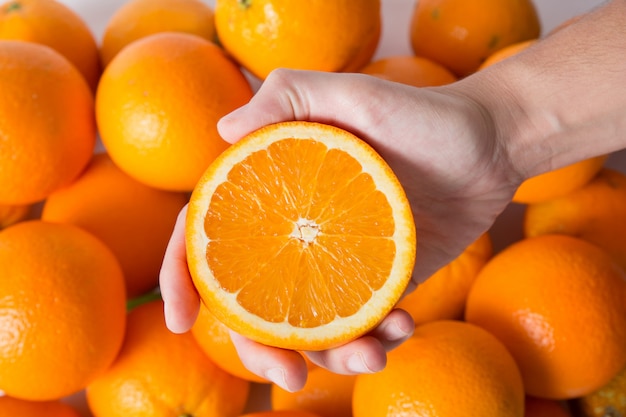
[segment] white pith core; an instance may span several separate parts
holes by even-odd
[[[307,245],[313,243],[315,239],[320,232],[320,226],[312,220],[301,218],[294,224],[294,228],[290,236],[298,239]]]

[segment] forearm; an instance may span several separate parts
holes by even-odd
[[[522,179],[590,157],[612,152],[626,147],[626,0],[616,0],[590,13],[576,23],[549,36],[517,56],[481,71],[459,83],[459,88],[469,94],[483,106],[494,122],[497,136],[503,152]]]

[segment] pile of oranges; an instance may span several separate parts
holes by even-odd
[[[286,0],[217,0],[215,10],[199,0],[128,0],[108,22],[100,43],[79,15],[57,0],[10,0],[0,5],[0,392],[0,415],[64,417],[142,415],[281,417],[391,416],[547,416],[596,417],[626,413],[626,175],[605,165],[608,155],[591,159],[527,180],[513,200],[524,209],[523,238],[497,251],[488,232],[401,302],[417,323],[414,337],[390,353],[384,371],[365,375],[337,375],[309,363],[309,381],[299,393],[286,392],[248,371],[238,358],[227,327],[203,306],[191,332],[176,335],[166,330],[158,287],[159,268],[176,219],[205,170],[230,146],[217,135],[216,121],[253,98],[253,80],[261,81],[277,66],[337,72],[358,72],[419,87],[446,85],[541,42],[539,20],[531,0],[419,0],[407,32],[415,54],[373,60],[381,34],[380,0],[295,2]],[[87,409],[79,411],[71,405],[75,394],[84,394]]]

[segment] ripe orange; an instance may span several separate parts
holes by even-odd
[[[261,383],[268,383],[267,380],[249,371],[243,364],[231,339],[228,327],[215,318],[215,316],[202,304],[198,316],[191,330],[197,342],[200,347],[214,363],[227,372],[238,377],[249,381]]]
[[[304,4],[287,0],[224,0],[216,2],[215,13],[215,21],[217,33],[221,43],[228,52],[249,71],[257,77],[263,79],[273,70],[281,67],[286,68],[328,71],[355,71],[369,62],[377,47],[381,31],[380,0],[335,0],[331,1],[317,0]]]
[[[356,375],[342,375],[334,373],[320,367],[315,367],[309,371],[305,386],[298,392],[288,392],[276,385],[271,385],[271,405],[273,410],[302,410],[312,412],[321,417],[343,417],[352,415],[352,398]]]
[[[454,0],[420,0],[415,6],[410,25],[410,39],[412,48],[416,55],[426,57],[447,67],[460,77],[466,76],[477,70],[483,61],[496,51],[508,45],[530,39],[538,38],[540,34],[540,22],[532,0],[476,0],[472,1]]]
[[[0,232],[0,305],[0,390],[13,397],[31,400],[47,400],[56,399],[80,391],[94,378],[111,364],[121,346],[125,324],[125,297],[122,271],[115,257],[106,246],[90,234],[75,226],[54,224],[36,220],[16,224]]]
[[[18,205],[8,204],[0,204],[0,230],[25,219],[29,216],[31,209],[31,204],[22,204]]]
[[[529,237],[555,233],[575,236],[589,241],[601,247],[608,252],[619,265],[626,271],[626,242],[624,238],[626,234],[626,174],[616,170],[605,168],[588,184],[562,197],[539,203],[528,205],[524,213],[524,234]]]
[[[466,320],[490,331],[504,343],[515,358],[520,368],[527,394],[537,397],[556,399],[567,399],[588,394],[608,382],[626,363],[626,277],[605,251],[582,239],[563,235],[544,235],[525,239],[512,244],[496,255],[484,266],[474,283],[467,300]]]
[[[103,143],[116,165],[136,179],[152,187],[175,191],[190,191],[207,167],[228,145],[218,134],[216,124],[222,116],[247,102],[252,96],[251,87],[241,71],[216,45],[195,35],[169,32],[151,35],[134,42],[123,49],[107,67],[102,75],[96,99],[97,121]]]
[[[564,167],[535,176],[524,181],[517,190],[513,197],[513,201],[517,203],[528,204],[541,202],[556,198],[562,197],[583,186],[593,179],[603,167],[608,156],[604,155],[583,160]]]
[[[125,3],[118,8],[107,23],[103,35],[100,51],[102,63],[105,67],[122,48],[136,40],[155,33],[171,31],[188,33],[196,35],[211,41],[215,40],[216,35],[213,11],[210,6],[199,0],[132,0]]]
[[[4,416],[21,417],[80,417],[78,411],[71,406],[58,400],[44,401],[31,401],[18,399],[7,396],[0,396],[0,415]]]
[[[117,257],[124,272],[128,297],[135,297],[157,287],[160,267],[169,238],[178,214],[188,200],[187,193],[178,193],[155,189],[137,181],[120,170],[104,152],[96,155],[84,172],[74,183],[51,194],[43,206],[41,218],[46,221],[75,224],[90,232],[107,244]]]
[[[488,56],[478,69],[478,70],[482,70],[492,65],[502,61],[521,52],[525,50],[537,42],[537,39],[532,39],[523,41],[511,44],[503,48],[498,50],[492,54]]]
[[[476,277],[484,265],[491,257],[493,253],[493,247],[490,235],[485,233],[463,251],[458,257],[438,271],[401,300],[398,307],[410,313],[416,325],[422,324],[431,321],[447,319],[463,319],[467,296]]]
[[[192,194],[188,210],[186,231],[188,262],[193,280],[205,304],[218,319],[237,332],[261,343],[297,350],[318,350],[342,344],[370,330],[393,308],[409,282],[414,262],[416,239],[412,214],[406,195],[394,174],[382,158],[367,144],[346,131],[327,125],[305,122],[284,122],[259,129],[229,148],[209,167]]]
[[[0,39],[20,40],[38,43],[48,46],[57,51],[72,63],[81,73],[93,92],[95,92],[101,70],[97,43],[91,30],[84,20],[70,8],[64,4],[55,0],[9,0],[0,6]]]
[[[571,414],[565,406],[561,402],[554,400],[532,397],[527,396],[525,402],[525,417],[572,417]]]
[[[408,55],[406,56],[395,56],[385,57],[371,62],[360,70],[360,72],[381,78],[410,85],[417,87],[438,86],[448,84],[457,80],[457,77],[445,67],[426,58]]]
[[[0,149],[0,204],[26,204],[38,202],[58,188],[73,182],[90,160],[95,144],[96,133],[93,112],[93,97],[83,77],[63,56],[46,46],[29,42],[4,40],[0,44],[0,127],[4,143]]]
[[[128,316],[128,324],[123,346],[115,362],[102,374],[87,387],[86,395],[88,404],[95,417],[151,416],[235,417],[243,412],[249,392],[249,383],[227,373],[213,363],[198,346],[190,333],[180,334],[171,333],[165,326],[162,300],[142,304],[131,311]]]
[[[411,415],[426,417],[444,416],[523,417],[524,401],[524,389],[518,368],[510,354],[496,338],[485,330],[471,324],[460,321],[435,321],[417,327],[414,336],[389,353],[386,367],[376,374],[361,374],[357,376],[353,396],[353,417],[397,417]]]
[[[577,415],[581,417],[620,417],[626,415],[626,368],[624,368],[612,379],[608,383],[597,390],[585,396],[578,398],[573,401],[573,408],[577,411]]]

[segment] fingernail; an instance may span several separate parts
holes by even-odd
[[[352,372],[360,374],[367,373],[374,373],[367,365],[361,352],[355,352],[349,357],[346,365],[348,369]]]
[[[393,321],[386,324],[383,328],[383,334],[386,340],[391,341],[395,341],[402,340],[406,338],[412,334],[414,328],[406,329],[402,328],[397,321]]]
[[[288,386],[286,381],[284,369],[278,367],[274,367],[267,370],[264,374],[265,378],[277,385],[283,389],[290,392],[292,391]]]

